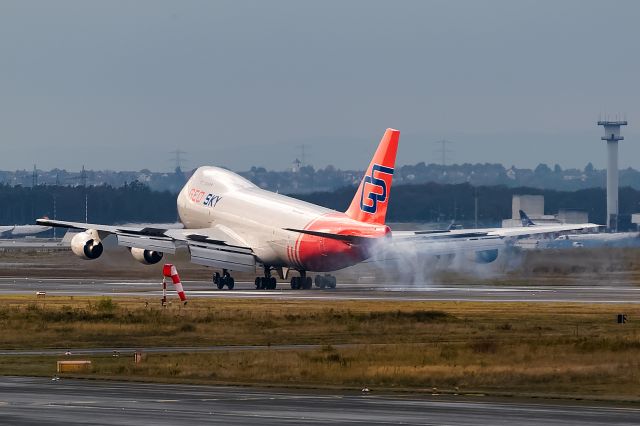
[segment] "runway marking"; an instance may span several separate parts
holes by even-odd
[[[366,301],[404,301],[427,302],[452,301],[497,303],[495,302],[556,303],[640,304],[640,287],[629,284],[620,285],[610,282],[603,286],[574,285],[512,286],[489,286],[481,284],[414,285],[382,283],[378,285],[369,283],[361,284],[343,284],[339,289],[331,291],[316,289],[310,291],[290,290],[281,284],[280,290],[260,291],[253,290],[253,282],[237,281],[235,291],[223,291],[215,290],[210,282],[201,280],[185,281],[185,287],[193,298],[231,299],[236,298],[255,299],[312,301],[343,300]],[[33,295],[34,290],[46,290],[48,296],[89,296],[160,298],[159,283],[150,281],[94,279],[88,280],[73,278],[0,278],[0,295]]]

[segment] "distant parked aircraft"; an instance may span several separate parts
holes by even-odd
[[[9,238],[20,238],[28,236],[35,236],[39,234],[43,233],[52,229],[52,226],[32,225],[20,225],[4,226],[0,225],[0,238],[6,239]],[[49,220],[46,217],[42,220]]]

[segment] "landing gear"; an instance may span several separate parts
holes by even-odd
[[[328,274],[324,275],[317,275],[315,278],[315,286],[322,289],[327,288],[336,288],[337,282],[336,278],[331,275]]]
[[[257,290],[275,290],[277,286],[276,278],[271,276],[271,267],[265,265],[264,270],[264,277],[256,277],[255,282],[255,286]]]
[[[307,290],[312,288],[313,283],[311,277],[306,277],[306,271],[300,271],[300,277],[292,277],[290,285],[291,285],[291,289],[303,289]]]
[[[229,290],[231,290],[234,288],[235,282],[234,278],[232,277],[227,269],[223,269],[222,276],[220,273],[216,272],[213,277],[213,282],[217,287],[218,289],[222,290],[226,285]]]
[[[256,277],[255,281],[255,285],[256,289],[261,290],[273,290],[277,288],[277,282],[275,278],[276,277]]]

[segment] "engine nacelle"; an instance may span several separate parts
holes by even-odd
[[[97,231],[94,229],[90,229],[76,234],[71,241],[71,249],[74,254],[81,258],[88,260],[97,259],[103,252],[103,246]]]
[[[494,262],[498,257],[499,253],[499,249],[493,249],[491,250],[487,250],[479,251],[475,252],[475,262],[478,263],[486,264]]]
[[[158,263],[163,257],[163,253],[156,251],[143,249],[141,248],[131,247],[130,251],[133,257],[142,264],[149,265]]]

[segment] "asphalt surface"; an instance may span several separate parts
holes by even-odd
[[[429,285],[365,284],[339,284],[336,290],[323,290],[315,288],[311,290],[291,290],[286,283],[279,283],[277,290],[255,290],[253,282],[237,282],[234,290],[217,290],[209,281],[184,281],[183,284],[188,298],[270,298],[312,300],[396,300],[419,301],[475,301],[498,302],[566,302],[589,303],[640,303],[640,287],[626,282],[610,282],[598,285],[584,285],[514,286],[506,285],[498,286],[476,285]],[[0,278],[0,294],[21,294],[34,295],[39,291],[44,291],[47,295],[70,296],[148,297],[159,299],[162,295],[160,282],[71,278],[67,279],[11,278]],[[167,283],[168,296],[177,299],[171,283]]]
[[[527,402],[491,400],[481,396],[445,396],[379,395],[374,391],[367,393],[338,391],[320,392],[247,388],[130,383],[38,378],[4,377],[0,379],[0,424],[29,425],[33,424],[64,425],[82,424],[99,425],[254,424],[259,425],[306,424],[330,424],[483,425],[601,425],[637,425],[640,418],[640,408],[555,402]]]

